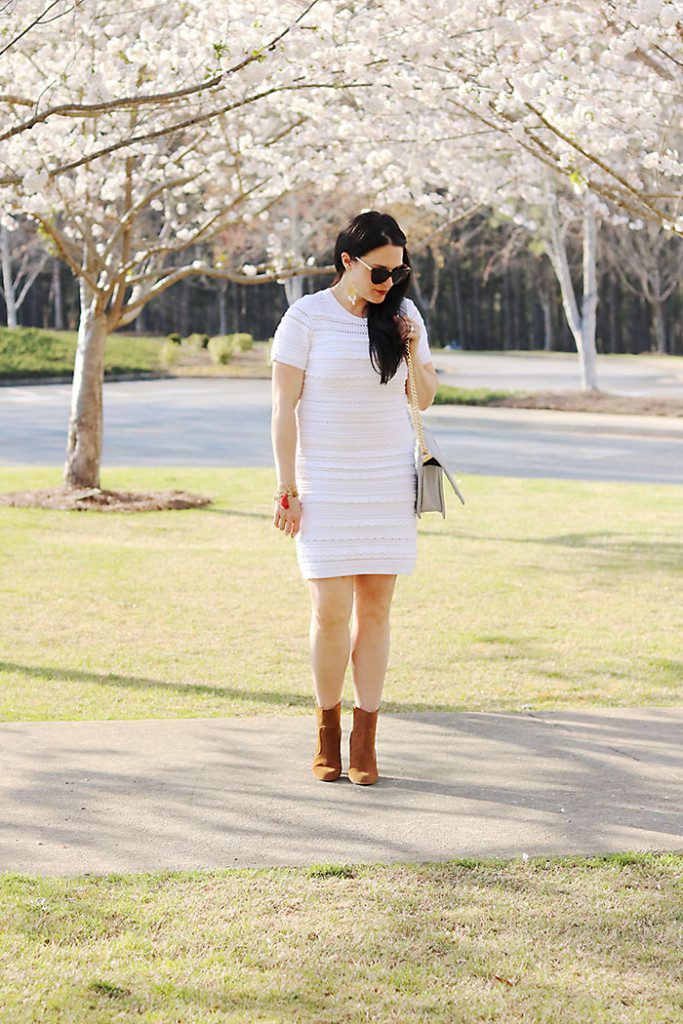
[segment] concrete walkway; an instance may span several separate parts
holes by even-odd
[[[430,861],[461,857],[540,855],[638,850],[683,850],[683,709],[617,709],[574,712],[381,714],[376,738],[380,781],[367,788],[351,784],[345,774],[332,784],[317,781],[310,770],[314,747],[314,716],[261,716],[249,718],[0,724],[0,871],[61,874],[310,864],[316,862]],[[342,765],[346,773],[351,710],[343,713]]]

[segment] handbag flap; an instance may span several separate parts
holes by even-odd
[[[430,429],[423,423],[423,433],[427,447],[432,455],[436,458],[443,470],[460,501],[464,506],[465,500],[456,484],[445,463],[444,458],[434,435]]]

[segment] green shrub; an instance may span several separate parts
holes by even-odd
[[[208,349],[212,362],[217,365],[229,363],[235,353],[236,347],[234,341],[234,335],[227,335],[223,336],[216,336],[210,339],[208,343]]]
[[[167,339],[173,343],[179,345],[181,344],[181,335],[175,332],[167,335]]]
[[[209,340],[209,335],[198,333],[193,333],[184,339],[184,343],[188,345],[194,349],[199,350],[207,348]]]
[[[169,369],[174,366],[180,361],[181,353],[179,345],[173,341],[167,340],[161,347],[159,354],[159,361],[161,366],[165,369]]]
[[[237,333],[230,336],[235,339],[235,343],[236,351],[244,352],[252,349],[254,343],[252,334],[246,333]]]

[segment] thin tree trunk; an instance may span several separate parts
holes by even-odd
[[[231,333],[238,333],[238,313],[237,302],[239,286],[237,282],[230,281],[229,285],[232,296],[230,304]]]
[[[107,332],[106,316],[98,309],[96,301],[85,284],[81,283],[81,310],[72,391],[66,460],[64,470],[64,484],[71,487],[99,487],[103,432],[102,391],[105,343]]]
[[[652,307],[653,327],[657,353],[662,354],[667,354],[667,348],[666,327],[663,309],[663,304],[661,300],[655,299],[652,303]]]
[[[479,243],[476,237],[473,240],[471,255],[471,266],[470,270],[471,276],[471,304],[470,311],[471,340],[472,346],[475,350],[481,348],[480,323],[480,278]]]
[[[501,305],[503,342],[502,347],[505,351],[512,349],[512,328],[513,308],[511,292],[510,271],[508,264],[503,270],[502,281],[502,298]],[[495,349],[500,347],[494,344]]]
[[[189,326],[190,322],[190,287],[188,281],[184,280],[179,283],[178,290],[179,309],[178,310],[178,325],[176,329],[181,336],[186,337],[190,332]]]
[[[453,260],[453,291],[455,306],[455,313],[456,335],[455,339],[448,339],[453,340],[458,344],[460,348],[464,348],[464,340],[465,332],[463,316],[463,310],[461,286],[458,257],[456,254]]]
[[[223,336],[228,334],[227,315],[226,308],[227,280],[220,280],[218,288],[219,335]]]
[[[608,299],[608,315],[607,319],[609,343],[608,344],[608,352],[613,355],[616,351],[616,327],[617,305],[618,298],[617,294],[616,279],[614,273],[610,273],[608,277],[608,285],[607,289]]]
[[[64,330],[63,294],[61,281],[60,262],[57,258],[52,260],[52,283],[53,315],[54,327],[58,330]]]
[[[543,278],[539,292],[539,304],[543,313],[543,348],[544,352],[551,352],[553,349],[553,320],[552,297],[548,275],[547,264],[544,264],[543,271]]]
[[[553,342],[552,325],[550,295],[545,291],[541,291],[538,297],[543,316],[544,343],[543,346],[544,351],[551,351],[553,347]]]
[[[495,278],[489,277],[488,283],[482,287],[482,314],[481,321],[483,325],[482,332],[486,349],[498,350],[501,346],[500,339],[503,333],[502,326],[505,320],[501,320],[496,310],[496,302],[499,292],[499,284]],[[501,304],[501,315],[504,316],[504,311]]]
[[[625,317],[628,312],[628,307],[629,299],[620,288],[617,294],[615,289],[615,304],[618,296],[618,303],[615,316],[615,353],[622,353],[626,351],[625,345],[627,344],[624,329]]]
[[[17,326],[17,310],[11,256],[10,231],[3,224],[0,228],[0,261],[2,270],[3,286],[7,317],[7,326],[12,328]]]
[[[582,375],[582,386],[584,390],[598,390],[597,378],[596,345],[597,283],[597,220],[591,194],[587,191],[584,197],[583,220],[583,287],[580,352]]]
[[[523,260],[521,276],[524,288],[520,288],[519,305],[520,343],[525,350],[534,350],[535,346],[536,325],[537,320],[535,304],[529,301],[533,285],[531,278],[529,261],[527,257]]]
[[[284,287],[288,304],[290,305],[295,301],[303,296],[304,292],[304,284],[305,278],[302,274],[285,280]],[[242,316],[246,317],[246,289],[243,289],[242,300]]]
[[[518,267],[514,265],[511,269],[508,281],[508,295],[510,306],[510,323],[509,338],[510,348],[514,350],[519,350],[523,347],[521,343],[520,318],[520,299],[521,275]]]
[[[566,250],[560,234],[556,197],[551,185],[549,191],[548,202],[550,233],[550,242],[548,253],[560,285],[564,312],[579,354],[582,390],[598,390],[595,344],[595,328],[597,301],[596,276],[596,257],[597,223],[593,207],[593,195],[587,191],[584,197],[583,240],[583,299],[580,314],[570,274]]]

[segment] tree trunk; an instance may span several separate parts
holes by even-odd
[[[553,345],[552,320],[551,315],[551,302],[549,293],[542,289],[538,297],[539,303],[541,307],[543,315],[544,337],[544,342],[543,349],[548,352],[552,351]]]
[[[146,307],[143,306],[133,321],[134,327],[134,333],[137,335],[143,335],[146,330]]]
[[[447,340],[456,342],[460,348],[464,347],[465,330],[464,325],[462,297],[460,276],[458,258],[457,253],[453,260],[453,291],[455,307],[455,338]]]
[[[581,362],[582,382],[582,390],[599,390],[597,380],[596,345],[597,283],[597,219],[595,214],[592,193],[586,192],[584,199],[583,224],[583,292],[580,339],[577,340]]]
[[[480,333],[480,285],[479,242],[477,236],[472,241],[471,256],[471,264],[470,268],[471,278],[470,284],[471,288],[470,307],[470,324],[471,344],[474,349],[478,349],[482,347]]]
[[[298,276],[286,279],[284,284],[285,292],[288,304],[290,305],[295,301],[303,296],[303,292],[305,278],[302,274]],[[245,304],[246,296],[246,290],[242,289],[242,307],[241,311],[244,319],[246,313],[246,308]]]
[[[81,283],[81,311],[72,389],[71,410],[68,431],[67,454],[64,471],[64,485],[71,487],[99,487],[103,432],[102,388],[104,364],[104,351],[107,332],[106,316],[98,309],[96,301],[85,284]]]
[[[61,282],[60,261],[55,258],[52,262],[52,286],[53,308],[53,317],[55,330],[64,330],[63,296]]]
[[[238,286],[239,304],[239,318],[237,332],[244,330],[243,325],[248,322],[247,319],[247,292],[248,286]]]
[[[231,330],[230,333],[238,333],[238,309],[237,305],[239,285],[234,281],[229,282],[231,294],[230,309]]]
[[[657,353],[662,354],[667,354],[666,324],[663,312],[663,303],[659,298],[652,301],[652,308],[653,326]]]
[[[508,351],[513,347],[512,340],[512,322],[514,313],[511,294],[510,268],[508,264],[503,268],[502,281],[502,297],[501,301],[502,323],[502,346],[503,350]],[[493,348],[500,347],[494,342]]]
[[[190,332],[189,328],[190,320],[190,287],[187,279],[180,282],[178,288],[178,322],[176,330],[182,337],[186,337]]]
[[[227,280],[220,280],[218,290],[219,335],[223,336],[228,334],[228,330],[226,308]]]
[[[595,344],[595,326],[597,303],[596,272],[595,263],[596,259],[597,223],[593,207],[594,196],[587,191],[584,197],[583,240],[583,300],[580,314],[571,278],[566,250],[560,234],[556,196],[551,186],[548,195],[548,204],[550,235],[548,254],[560,284],[563,308],[579,354],[582,390],[598,390]]]
[[[548,309],[546,322],[544,310],[544,325],[546,333],[546,338],[544,345],[548,351],[554,351],[560,341],[557,336],[558,320],[556,313],[556,304],[554,284],[553,279],[546,265],[543,269],[543,293]]]
[[[537,309],[530,297],[533,293],[533,284],[529,259],[527,255],[523,261],[520,275],[523,286],[519,290],[519,316],[520,346],[529,351],[537,347],[535,343],[537,320]]]
[[[7,326],[12,328],[17,326],[17,311],[11,259],[10,231],[4,224],[0,229],[0,260],[2,272],[4,296],[7,314]]]
[[[617,306],[618,297],[617,292],[616,275],[610,271],[607,279],[608,309],[607,326],[609,341],[607,348],[608,354],[613,354],[617,351],[616,346],[616,328]]]

